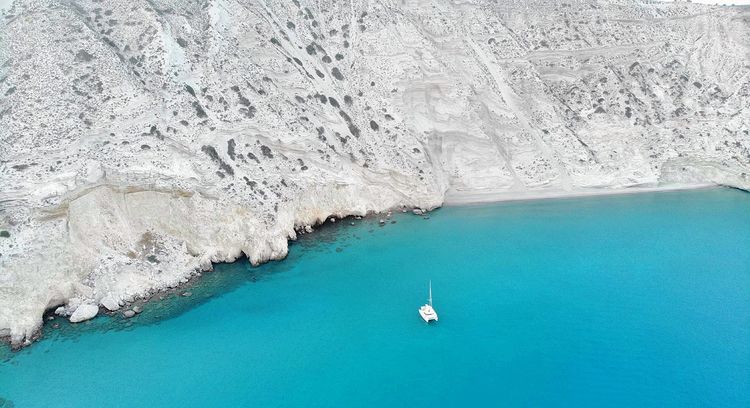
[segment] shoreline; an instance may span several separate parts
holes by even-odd
[[[167,300],[170,296],[192,298],[192,293],[191,289],[200,284],[205,274],[213,274],[216,265],[240,262],[246,262],[254,268],[272,262],[284,262],[289,254],[280,259],[271,259],[263,261],[254,266],[245,253],[232,261],[211,262],[210,268],[192,271],[186,277],[186,281],[173,286],[153,287],[146,294],[135,296],[131,301],[125,301],[118,309],[110,310],[101,304],[97,305],[99,310],[94,317],[78,322],[71,322],[68,315],[58,315],[55,311],[61,304],[46,308],[42,316],[42,325],[22,343],[14,343],[10,336],[0,335],[0,347],[7,346],[12,354],[32,346],[45,336],[45,330],[56,330],[60,327],[56,324],[60,319],[73,326],[83,325],[87,322],[98,319],[104,316],[129,321],[142,313],[146,308],[150,308],[153,304]],[[309,226],[313,229],[308,232],[302,226],[295,228],[297,237],[293,239],[288,238],[287,242],[297,241],[302,237],[315,235],[320,229],[343,225],[347,225],[369,220],[382,227],[386,226],[392,222],[392,215],[400,214],[413,215],[411,210],[418,207],[399,205],[387,210],[381,211],[369,211],[364,215],[350,214],[345,216],[329,215],[323,220]],[[439,206],[429,210],[423,209],[425,217],[430,212],[441,207]],[[126,311],[133,311],[134,315],[128,316],[124,315]],[[391,222],[379,223],[382,218]]]
[[[723,186],[713,183],[696,183],[692,184],[673,184],[657,186],[639,186],[615,188],[584,188],[572,190],[561,190],[557,189],[516,191],[502,190],[468,190],[464,191],[450,190],[446,191],[443,206],[460,206],[486,204],[501,202],[575,198],[601,196],[636,194],[643,193],[722,188]]]
[[[567,191],[560,190],[520,191],[495,190],[483,191],[476,190],[463,192],[447,191],[441,206],[430,209],[400,205],[381,212],[369,212],[363,216],[351,214],[342,217],[331,215],[321,222],[311,225],[313,231],[307,232],[302,226],[296,229],[298,236],[294,241],[305,235],[313,235],[321,228],[332,226],[331,218],[335,218],[337,223],[346,223],[363,220],[384,218],[390,220],[389,212],[412,214],[412,210],[419,208],[424,214],[413,214],[422,217],[439,208],[451,206],[467,206],[516,201],[528,201],[631,194],[721,188],[725,186],[711,183],[698,183],[694,184],[677,184],[661,186],[641,186],[607,189],[583,189]],[[136,296],[132,301],[126,302],[117,310],[109,310],[100,304],[98,313],[93,319],[106,315],[113,317],[118,315],[127,321],[130,317],[123,316],[124,311],[140,308],[135,314],[139,314],[143,308],[170,295],[181,296],[181,292],[185,292],[200,282],[204,274],[213,272],[215,264],[231,263],[249,259],[244,255],[231,262],[212,262],[209,269],[192,271],[187,277],[187,281],[174,286],[153,288],[144,296]],[[31,345],[43,337],[45,328],[56,320],[61,318],[67,321],[69,316],[60,316],[54,313],[56,306],[46,309],[42,317],[42,324],[36,332],[23,343],[15,345],[8,336],[0,336],[0,342],[10,346],[11,350],[15,352]],[[284,261],[286,257],[275,261]],[[54,315],[54,319],[48,318]]]

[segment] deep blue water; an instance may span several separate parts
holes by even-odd
[[[0,352],[0,396],[20,407],[147,406],[507,406],[750,407],[750,194],[732,190],[712,190],[508,203],[439,209],[427,220],[408,214],[395,217],[397,223],[379,227],[375,220],[337,223],[292,244],[289,259],[252,269],[244,262],[220,265],[191,288],[193,297],[168,296],[164,301],[148,304],[145,312],[132,320],[106,317],[78,325],[46,326],[44,339],[19,353]],[[439,324],[426,326],[416,310],[426,300],[427,281],[431,278]]]

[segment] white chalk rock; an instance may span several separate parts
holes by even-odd
[[[70,317],[69,321],[75,323],[88,320],[93,318],[98,314],[99,308],[97,305],[89,304],[81,304],[73,313]]]
[[[95,160],[89,160],[86,164],[85,170],[80,175],[81,181],[89,184],[93,184],[104,178],[105,174],[104,170],[100,162]]]
[[[119,309],[120,307],[119,301],[115,299],[112,295],[108,295],[102,299],[101,304],[103,306],[110,311],[114,311]]]
[[[672,185],[676,183],[715,183],[750,189],[748,146],[750,61],[741,10],[680,2],[621,1],[599,2],[593,11],[587,2],[565,2],[570,5],[529,8],[526,1],[506,2],[499,8],[487,2],[442,2],[440,13],[392,1],[377,23],[420,47],[429,60],[402,50],[401,41],[381,41],[371,28],[352,39],[345,61],[375,49],[379,58],[360,58],[357,64],[340,65],[334,79],[315,81],[322,100],[314,109],[299,95],[301,83],[310,83],[305,69],[270,76],[262,106],[244,106],[256,73],[222,68],[224,60],[232,67],[266,65],[273,71],[287,63],[283,54],[234,52],[233,43],[264,41],[278,34],[275,22],[297,21],[296,7],[246,5],[236,1],[213,2],[211,7],[192,8],[167,22],[156,7],[138,7],[138,30],[156,34],[160,43],[139,53],[160,69],[143,69],[135,82],[129,64],[106,53],[110,44],[131,44],[133,30],[125,26],[105,36],[77,36],[63,20],[74,18],[69,7],[48,7],[44,1],[22,1],[10,23],[0,23],[0,38],[10,38],[2,49],[9,77],[0,97],[13,113],[0,117],[2,224],[14,223],[10,237],[0,237],[0,337],[11,334],[18,344],[37,331],[43,311],[62,303],[67,317],[83,303],[99,303],[109,292],[119,301],[172,287],[195,270],[211,270],[212,263],[234,259],[241,247],[252,264],[285,256],[293,226],[316,225],[330,218],[369,214],[375,224],[389,208],[414,210],[417,215],[443,204],[551,194],[566,194],[635,185]],[[649,88],[636,96],[644,102],[628,109],[626,99],[614,97],[591,104],[586,95],[616,95],[622,87],[620,71]],[[507,61],[495,55],[503,42],[534,24],[534,31],[518,34],[533,45],[543,29],[553,58],[544,50],[529,52],[511,40]],[[317,19],[331,19],[372,8],[367,0],[327,2]],[[184,53],[171,41],[177,36],[212,39],[211,52]],[[358,101],[337,114],[322,94],[358,95],[364,83],[372,84]],[[219,103],[195,102],[192,90],[229,88],[237,95]],[[554,29],[566,14],[585,14],[579,39]],[[80,98],[56,91],[86,77],[102,83]],[[268,9],[275,24],[256,24],[252,33],[240,25]],[[671,47],[649,47],[648,58],[629,46],[643,37]],[[305,35],[289,35],[282,46],[288,51],[309,46]],[[649,87],[651,68],[654,76],[691,78],[688,84],[659,83]],[[131,20],[131,7],[108,7],[111,21]],[[324,124],[325,135],[299,127],[303,108],[310,127]],[[628,33],[622,36],[622,24],[585,25],[594,20],[627,21]],[[77,4],[75,15],[94,12],[96,1]],[[343,151],[335,133],[355,135]],[[579,53],[580,45],[601,39],[601,46]],[[498,120],[513,128],[502,137],[497,136]],[[671,115],[680,117],[643,124],[644,119]],[[652,17],[664,13],[669,24],[656,23]],[[22,85],[16,76],[21,72],[29,77]],[[205,126],[192,119],[196,114],[206,119]],[[412,29],[415,20],[428,29]],[[429,25],[441,18],[440,28]]]
[[[424,213],[421,209],[417,208],[416,208],[412,210],[413,214],[418,215],[422,215]]]

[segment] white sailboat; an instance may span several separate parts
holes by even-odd
[[[419,313],[424,320],[428,323],[431,321],[438,321],[438,316],[432,305],[431,281],[429,283],[429,293],[428,304],[423,305],[419,309]]]

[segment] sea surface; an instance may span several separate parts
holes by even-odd
[[[394,222],[379,227],[377,219],[347,220],[329,224],[291,244],[288,259],[253,268],[244,261],[219,265],[188,290],[193,296],[165,295],[131,320],[115,315],[75,325],[57,319],[46,324],[42,340],[19,352],[0,351],[0,407],[186,407],[205,406],[380,407],[549,406],[602,407],[750,407],[750,194],[730,189],[706,190],[519,202],[442,208],[425,218],[408,214],[393,215]],[[426,325],[416,311],[425,301],[430,279],[439,323]]]

